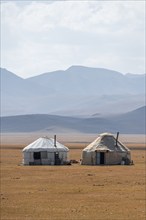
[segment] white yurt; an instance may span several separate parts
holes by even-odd
[[[62,165],[66,163],[68,158],[68,153],[69,149],[65,146],[56,141],[56,137],[55,135],[53,140],[53,138],[43,137],[40,138],[35,141],[27,146],[22,150],[23,154],[23,164],[26,165]]]
[[[119,141],[118,140],[119,133],[117,133],[117,137],[115,138],[112,134],[108,133],[102,133],[90,144],[84,149],[83,148],[81,163],[83,165],[108,165],[127,164],[131,164],[131,154],[129,149]]]

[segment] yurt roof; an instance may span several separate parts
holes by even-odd
[[[46,137],[42,137],[38,139],[24,148],[23,151],[24,152],[35,152],[33,151],[37,152],[41,151],[56,152],[56,151],[59,152],[67,152],[70,150],[67,147],[60,143],[56,141],[56,146],[54,146],[54,140],[55,139]]]
[[[120,152],[131,151],[119,141],[117,141],[117,147],[116,144],[116,139],[112,134],[108,133],[104,133],[100,134],[97,138],[98,139],[96,139],[85,148],[84,147],[84,151],[112,151],[110,152],[115,151],[122,151]]]

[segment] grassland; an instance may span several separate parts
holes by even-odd
[[[131,141],[127,144],[131,149],[132,158],[134,161],[134,166],[80,166],[78,163],[71,166],[21,166],[22,156],[21,149],[25,146],[24,142],[28,140],[23,141],[22,145],[20,142],[2,143],[1,148],[1,220],[50,220],[145,220],[146,211],[145,207],[146,203],[145,182],[145,176],[146,172],[145,167],[145,143],[134,143]],[[74,159],[79,160],[81,156],[81,152],[87,143],[81,141],[77,143],[70,142],[67,140],[66,144],[70,149],[70,159]]]

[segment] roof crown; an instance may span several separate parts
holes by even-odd
[[[27,146],[21,151],[26,152],[38,151],[36,152],[43,151],[51,151],[49,152],[53,151],[52,152],[60,151],[64,152],[62,151],[69,151],[69,149],[67,147],[60,143],[56,141],[56,145],[54,142],[54,140],[55,139],[46,137],[42,137],[38,139]]]
[[[131,151],[119,141],[116,141],[116,139],[112,134],[108,133],[104,133],[100,134],[97,138],[98,139],[96,139],[85,148],[84,147],[84,151],[122,151],[120,152]]]

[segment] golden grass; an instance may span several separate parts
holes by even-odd
[[[141,220],[145,219],[145,204],[146,195],[145,192],[145,150],[137,150],[140,145],[136,144],[131,146],[136,148],[136,150],[132,150],[132,158],[134,161],[135,165],[131,166],[81,166],[77,164],[70,166],[21,166],[22,155],[21,150],[25,145],[2,145],[1,154],[1,220],[41,220],[45,219],[50,220]],[[74,159],[79,160],[81,155],[81,149],[86,145],[81,143],[71,144],[67,144],[70,149],[70,159]]]

